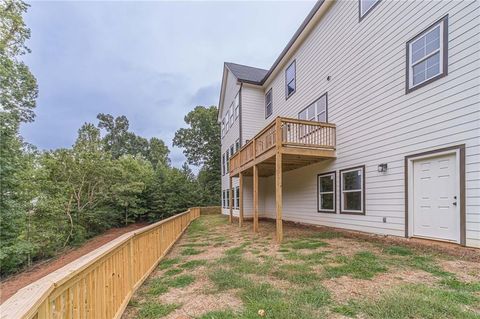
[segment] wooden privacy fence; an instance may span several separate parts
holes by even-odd
[[[66,318],[70,319],[85,318],[105,319],[117,318],[121,316],[133,293],[143,282],[192,221],[200,216],[200,208],[192,208],[187,211],[143,228],[125,234],[56,271],[23,288],[0,306],[0,319],[31,318],[41,319],[46,318]]]

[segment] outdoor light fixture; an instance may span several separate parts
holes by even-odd
[[[377,172],[382,172],[382,173],[387,171],[387,163],[381,163],[383,164],[379,164],[377,170],[379,171]]]

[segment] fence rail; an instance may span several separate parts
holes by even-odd
[[[29,319],[62,318],[70,319],[85,318],[96,318],[101,319],[120,318],[134,291],[139,287],[192,221],[200,216],[200,208],[196,207],[187,211],[143,228],[123,235],[60,269],[25,287],[20,290],[0,306],[0,319],[6,319],[25,318]]]

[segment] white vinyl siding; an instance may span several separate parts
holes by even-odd
[[[229,70],[227,72],[225,87],[225,95],[223,103],[223,112],[220,118],[224,119],[228,116],[229,120],[228,131],[225,131],[221,140],[221,150],[222,158],[225,157],[225,165],[224,164],[222,159],[222,170],[224,165],[225,166],[225,174],[221,178],[221,186],[223,190],[230,189],[229,161],[227,161],[227,154],[230,154],[232,145],[239,139],[240,133],[239,117],[234,120],[231,126],[230,115],[231,106],[235,105],[241,101],[241,94],[240,86],[237,81],[237,80]],[[238,186],[238,178],[232,178],[232,187]],[[227,203],[223,210],[223,214],[229,214],[229,207]],[[228,159],[230,159],[230,155],[228,155]]]
[[[478,16],[480,1],[382,1],[362,22],[358,22],[358,3],[354,1],[337,1],[295,52],[297,79],[300,90],[286,101],[284,94],[274,94],[272,116],[265,120],[265,94],[271,87],[275,93],[285,91],[285,70],[294,58],[280,66],[277,74],[262,88],[244,84],[242,88],[242,145],[278,116],[297,118],[299,112],[328,90],[328,121],[337,125],[337,158],[283,173],[283,220],[335,227],[387,235],[405,236],[404,157],[409,155],[455,145],[465,144],[466,158],[466,245],[480,247],[480,153],[480,109],[479,105],[480,69],[480,28]],[[448,75],[427,85],[424,90],[415,90],[406,95],[406,44],[448,13]],[[317,213],[317,175],[337,170],[336,207],[340,206],[340,178],[337,171],[365,164],[365,215]],[[275,178],[271,176],[259,178],[259,211],[261,217],[275,218]],[[245,216],[251,216],[253,204],[252,177],[246,176],[244,182],[244,196]],[[388,163],[388,172],[380,173],[377,169],[379,163]],[[222,154],[231,144],[234,140],[222,142]],[[228,175],[222,177],[222,188],[228,188]],[[239,182],[233,179],[234,188]]]
[[[375,13],[358,24],[358,3],[350,1],[337,1],[294,54],[296,60],[297,84],[302,88],[286,101],[283,94],[273,94],[273,116],[298,117],[298,113],[328,90],[328,121],[337,125],[337,158],[284,173],[283,184],[283,216],[284,220],[343,228],[380,234],[405,236],[404,156],[464,143],[466,147],[466,232],[467,245],[480,247],[480,142],[479,79],[480,31],[478,15],[480,2],[473,1],[384,1],[374,8]],[[405,95],[406,67],[406,43],[448,14],[448,75],[426,86],[424,90],[417,90]],[[365,215],[335,214],[317,214],[317,174],[349,168],[365,164]],[[264,91],[249,86],[242,98],[242,139],[250,139],[272,120],[264,117]],[[275,218],[275,188],[274,177],[261,177],[259,199],[264,208],[260,210],[261,216]],[[266,84],[265,89],[273,88],[273,92],[285,91],[285,71],[291,60],[281,66],[277,74]],[[245,203],[251,206],[250,181],[246,181]],[[381,163],[388,163],[387,173],[378,173],[377,166]],[[336,191],[339,196],[340,179],[338,175]],[[335,205],[340,206],[340,195]]]

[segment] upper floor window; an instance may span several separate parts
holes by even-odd
[[[235,154],[240,148],[240,139],[237,139],[235,143]]]
[[[299,119],[304,120],[324,122],[328,122],[327,109],[327,92],[321,96],[321,97],[301,111],[299,112],[298,117]]]
[[[447,74],[448,45],[448,16],[446,16],[408,42],[407,43],[407,80],[406,93],[423,86],[444,76]]]
[[[230,125],[229,124],[229,111],[227,111],[227,113],[225,117],[225,134],[228,133]]]
[[[234,102],[232,102],[232,103],[229,110],[230,124],[231,127],[234,123]]]
[[[286,86],[286,98],[290,97],[296,90],[296,61],[294,60],[287,68],[285,72]]]
[[[226,153],[222,154],[222,175],[225,175],[226,169],[226,154],[224,154]]]
[[[374,8],[380,1],[381,0],[359,0],[359,16],[360,20]]]
[[[265,96],[265,118],[268,118],[273,112],[273,106],[272,93],[272,89],[270,89]]]
[[[234,104],[235,102],[235,119],[237,119],[239,115],[240,101],[240,92],[236,95],[235,99]]]

